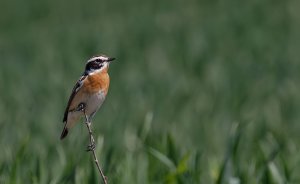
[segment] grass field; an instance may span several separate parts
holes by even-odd
[[[186,0],[145,1],[131,0],[126,1],[112,0],[69,1],[47,0],[1,0],[0,8],[0,184],[61,184],[100,183],[100,179],[90,154],[84,151],[89,141],[85,125],[79,123],[64,141],[59,140],[64,109],[73,86],[83,70],[86,60],[93,55],[103,53],[118,59],[110,67],[111,83],[109,93],[104,104],[92,123],[97,141],[97,154],[110,183],[138,184],[157,183],[177,184],[198,183],[204,184],[275,183],[300,183],[300,61],[300,12],[300,2],[296,0],[254,0],[250,1]]]

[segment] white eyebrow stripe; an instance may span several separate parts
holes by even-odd
[[[99,56],[98,58],[97,56],[97,59],[106,60],[109,58],[103,56]]]
[[[90,62],[94,60],[100,59],[101,60],[107,60],[108,58],[109,57],[101,56],[95,56],[97,57],[93,57],[87,61]]]

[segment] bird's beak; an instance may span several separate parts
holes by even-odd
[[[111,62],[112,61],[116,59],[114,58],[108,58],[107,61]]]

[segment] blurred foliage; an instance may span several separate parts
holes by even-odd
[[[300,92],[300,40],[300,2],[296,0],[254,0],[250,1],[226,0],[167,0],[163,1],[111,0],[68,1],[48,0],[1,0],[0,5],[0,132],[0,183],[52,183],[95,183],[100,181],[90,154],[84,151],[88,141],[86,127],[79,123],[70,133],[66,140],[60,141],[59,136],[63,127],[61,120],[71,89],[82,72],[86,60],[93,55],[103,53],[118,59],[110,66],[111,86],[106,101],[94,119],[93,128],[97,138],[97,153],[110,183],[166,183],[170,184],[193,183],[231,183],[299,183],[300,161],[299,150]]]

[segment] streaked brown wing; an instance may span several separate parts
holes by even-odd
[[[82,87],[84,79],[88,76],[86,75],[82,75],[84,76],[80,76],[82,77],[78,80],[73,89],[70,97],[66,108],[64,114],[63,122],[66,122],[67,120],[69,109],[70,106],[75,96],[81,87]]]

